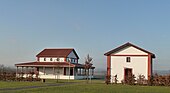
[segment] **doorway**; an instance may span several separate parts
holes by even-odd
[[[125,68],[124,71],[124,77],[125,83],[131,76],[132,78],[133,73],[132,75],[132,68]]]

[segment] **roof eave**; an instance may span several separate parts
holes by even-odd
[[[111,54],[116,52],[123,48],[128,47],[126,46],[131,46],[136,48],[144,52],[152,55],[152,58],[157,58],[154,56],[156,55],[146,50],[139,47],[128,42],[129,43],[127,43],[116,48],[112,50],[110,50],[110,51],[105,53],[104,55],[107,56],[111,55]]]

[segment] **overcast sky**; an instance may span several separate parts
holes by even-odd
[[[45,48],[74,48],[80,57],[80,63],[84,63],[84,58],[88,53],[94,58],[93,62],[97,69],[106,69],[106,58],[103,54],[108,51],[117,47],[127,42],[130,42],[151,52],[155,54],[156,58],[154,62],[154,69],[159,70],[170,70],[170,0],[0,0],[0,55],[0,63],[9,66],[14,66],[14,64],[22,62],[34,61],[36,60],[35,55]]]

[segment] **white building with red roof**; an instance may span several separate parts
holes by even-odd
[[[86,77],[85,74],[84,64],[79,64],[78,62],[79,58],[75,50],[73,49],[44,49],[44,50],[40,52],[40,53],[36,55],[37,59],[35,62],[30,62],[15,64],[15,65],[17,68],[16,72],[17,74],[22,72],[23,74],[24,72],[24,77],[26,77],[28,76],[28,72],[32,71],[33,72],[38,73],[38,77],[42,79],[82,79]],[[95,67],[91,67],[91,74],[93,75]]]
[[[153,62],[152,59],[155,58],[155,55],[152,53],[148,51],[130,43],[127,43],[110,51],[104,54],[106,57],[107,55],[107,76],[111,77],[110,78],[110,82],[112,83],[115,82],[115,76],[120,84],[121,80],[126,81],[127,78],[132,75],[136,75],[135,76],[137,79],[139,75],[144,75],[146,80],[149,80],[151,78],[152,74],[153,67],[152,66]]]

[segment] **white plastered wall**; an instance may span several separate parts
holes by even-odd
[[[128,47],[122,50],[115,53],[113,54],[118,55],[128,55],[126,54],[133,55],[148,55],[148,54],[136,48],[131,46],[132,47]]]
[[[130,68],[132,69],[132,73],[137,77],[140,75],[144,75],[146,80],[147,78],[148,80],[148,56],[147,56],[148,54],[144,52],[133,47],[127,47],[129,48],[125,48],[125,49],[113,54],[111,57],[111,82],[114,82],[114,76],[117,75],[118,81],[120,84],[122,79],[123,81],[124,77],[124,69],[126,68]],[[126,62],[126,57],[130,57],[130,62]],[[122,55],[120,56],[113,56],[115,55]],[[134,56],[127,56],[129,55],[136,55]],[[141,56],[142,55],[147,55],[145,56]],[[124,55],[126,56],[121,56]],[[138,54],[139,56],[137,56]]]

